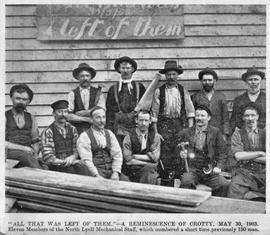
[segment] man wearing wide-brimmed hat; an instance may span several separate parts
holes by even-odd
[[[117,58],[114,64],[115,69],[120,75],[119,80],[120,81],[110,87],[107,98],[106,105],[107,113],[106,111],[107,123],[107,128],[113,131],[117,137],[117,138],[121,146],[125,136],[129,133],[131,129],[135,128],[135,124],[134,117],[135,113],[134,110],[139,101],[143,95],[145,91],[145,87],[141,83],[133,81],[133,74],[137,69],[137,65],[136,61],[127,56]]]
[[[242,75],[242,79],[245,83],[247,86],[247,91],[234,99],[233,104],[233,108],[230,122],[231,124],[231,133],[233,133],[236,127],[241,128],[243,125],[242,115],[241,114],[243,109],[246,105],[250,103],[254,103],[258,108],[259,118],[258,123],[258,127],[260,128],[264,128],[266,123],[266,93],[262,91],[261,90],[261,85],[262,79],[266,78],[265,77],[265,73],[261,71],[257,70],[258,69],[254,66],[252,67],[247,69],[247,71]]]
[[[166,79],[166,83],[156,90],[154,95],[152,107],[154,127],[163,138],[164,140],[161,147],[161,160],[166,172],[177,172],[176,177],[180,177],[183,168],[180,164],[178,156],[176,156],[175,150],[177,135],[182,128],[194,125],[193,124],[193,120],[195,113],[194,107],[191,100],[189,93],[183,86],[179,84],[177,80],[179,75],[183,73],[182,67],[177,65],[177,62],[173,60],[169,60],[165,62],[165,68],[158,72],[165,75]]]
[[[90,127],[90,123],[89,113],[91,109],[96,105],[98,105],[105,108],[105,99],[100,87],[98,88],[91,86],[91,80],[96,76],[96,72],[94,68],[90,67],[87,63],[81,63],[78,67],[73,70],[72,74],[75,79],[79,81],[79,86],[68,94],[69,110],[70,114],[67,117],[68,121],[69,121],[76,127],[79,134]]]
[[[218,76],[216,72],[208,67],[199,72],[198,76],[200,81],[202,85],[202,90],[201,90],[194,94],[191,98],[194,106],[203,105],[207,106],[211,110],[212,114],[211,119],[209,122],[210,125],[219,128],[223,134],[223,137],[227,140],[230,133],[229,124],[229,115],[227,103],[225,95],[220,91],[215,90],[215,86],[218,80]]]
[[[12,101],[13,107],[9,110],[5,112],[6,122],[5,139],[5,143],[6,153],[7,159],[11,159],[19,161],[18,167],[25,167],[42,168],[38,162],[39,142],[39,136],[38,127],[35,119],[33,115],[26,111],[27,104],[28,106],[33,98],[33,91],[25,84],[17,84],[12,87],[10,91],[10,96]]]

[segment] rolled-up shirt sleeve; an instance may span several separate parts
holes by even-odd
[[[79,153],[81,159],[86,163],[91,174],[91,175],[95,176],[98,175],[98,171],[93,162],[93,157],[91,147],[91,142],[88,136],[85,132],[83,132],[78,139],[77,144],[78,153]]]
[[[53,133],[51,129],[49,127],[42,132],[41,138],[42,154],[43,161],[47,163],[47,164],[51,164],[56,158],[55,151],[55,147],[53,137]]]
[[[110,153],[113,160],[112,163],[112,170],[115,172],[121,173],[121,170],[123,161],[123,157],[121,148],[115,135],[109,130],[108,129],[110,136],[111,146]]]
[[[96,105],[101,107],[106,110],[106,101],[104,93],[103,93],[101,89],[100,94]]]
[[[232,152],[234,156],[238,152],[243,152],[244,150],[244,148],[240,133],[240,129],[236,127],[236,128],[231,138]]]
[[[153,142],[150,147],[150,151],[148,152],[147,153],[147,154],[152,161],[156,163],[156,161],[157,163],[160,157],[160,137],[157,135],[156,134]]]
[[[195,111],[194,106],[191,99],[189,92],[184,88],[184,94],[185,104],[186,114],[187,118],[190,118],[195,117]]]
[[[130,136],[129,135],[125,136],[125,137],[123,141],[123,158],[126,159],[124,160],[128,162],[129,161],[133,158],[132,155],[131,143]]]
[[[74,112],[74,100],[75,96],[74,98],[74,93],[72,90],[68,95],[67,100],[68,98],[68,111],[72,113]]]
[[[156,89],[154,94],[151,110],[153,115],[152,116],[152,120],[153,122],[157,122],[159,112],[160,104],[160,98],[159,100],[160,94],[160,90],[158,89]]]

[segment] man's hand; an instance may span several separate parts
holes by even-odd
[[[119,173],[117,172],[113,172],[110,178],[110,179],[118,181],[119,179]]]
[[[220,172],[221,174],[221,169],[217,167],[214,167],[213,169],[213,173],[219,174]]]
[[[65,162],[63,160],[59,159],[54,159],[53,162],[51,162],[52,165],[59,166],[63,165]]]
[[[76,156],[72,155],[68,157],[64,160],[64,165],[62,166],[67,167],[68,167],[72,165],[76,158]]]

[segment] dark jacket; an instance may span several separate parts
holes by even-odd
[[[226,166],[225,165],[227,158],[227,146],[225,140],[223,139],[221,131],[217,128],[209,125],[208,126],[206,130],[206,144],[207,154],[211,161],[216,162],[216,167],[222,169]],[[187,128],[181,131],[178,135],[178,143],[183,142],[189,142],[189,146],[191,149],[195,149],[195,143],[194,139],[195,133],[195,126],[189,128]]]
[[[229,135],[230,133],[229,115],[227,103],[225,95],[221,92],[215,90],[210,102],[203,90],[201,90],[195,94],[191,97],[194,107],[198,106],[199,105],[205,105],[210,108],[212,114],[211,118],[209,122],[210,125],[219,128],[222,132],[224,134],[225,134]]]

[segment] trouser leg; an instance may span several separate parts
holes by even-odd
[[[157,183],[158,174],[157,171],[157,167],[154,165],[150,165],[150,164],[142,167],[139,171],[139,182],[142,183],[156,185]]]
[[[42,169],[42,168],[39,163],[37,158],[34,157],[33,154],[24,151],[18,150],[8,150],[7,159],[10,159],[19,161],[19,163],[16,167],[18,168],[23,167],[29,167]]]
[[[191,171],[192,172],[186,173],[184,173],[181,178],[181,183],[180,188],[196,189],[196,186],[199,182],[199,177],[196,173]]]
[[[229,183],[224,177],[219,175],[220,174],[212,174],[214,175],[206,176],[204,179],[203,183],[208,186],[212,188],[212,195],[214,196],[227,197],[228,190],[229,184]]]

